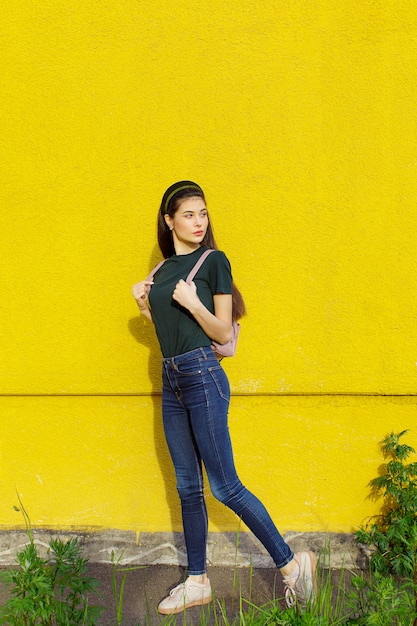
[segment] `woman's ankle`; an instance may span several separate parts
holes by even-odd
[[[294,575],[298,572],[299,568],[297,561],[293,558],[291,561],[282,568],[279,569],[281,573],[284,578],[288,578]]]
[[[208,580],[207,572],[199,575],[189,575],[188,578],[195,582],[202,584],[205,584]]]

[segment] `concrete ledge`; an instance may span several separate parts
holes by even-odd
[[[136,532],[112,530],[89,532],[34,530],[34,538],[40,552],[46,554],[51,539],[57,537],[65,541],[77,536],[84,550],[84,556],[92,563],[111,563],[112,551],[121,564],[140,565],[186,565],[186,552],[182,533],[141,533],[136,536]],[[334,533],[304,533],[295,531],[286,533],[284,537],[294,551],[309,549],[320,555],[323,566],[331,568],[363,569],[367,563],[367,556],[356,543],[352,534]],[[209,566],[275,568],[274,563],[262,545],[251,533],[243,532],[239,534],[232,532],[209,533],[207,556]],[[16,553],[29,541],[25,531],[0,531],[0,566],[14,565]]]

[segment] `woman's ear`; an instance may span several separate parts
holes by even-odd
[[[166,223],[170,230],[172,230],[172,219],[168,214],[164,214],[164,218]]]

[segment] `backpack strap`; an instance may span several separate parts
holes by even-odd
[[[215,251],[212,249],[208,249],[202,254],[188,275],[186,279],[186,284],[191,284],[196,274],[205,260],[208,256],[210,254]]]
[[[152,270],[145,280],[150,282],[152,281],[155,274],[165,262],[166,259],[164,259],[156,265]],[[149,293],[151,285],[147,285],[146,288],[148,294],[149,296]]]
[[[186,278],[186,282],[190,285],[196,274],[207,257],[207,256],[215,250],[209,249],[202,254]],[[152,281],[154,276],[161,266],[165,263],[166,259],[164,259],[156,265],[152,270],[145,280],[148,282]],[[151,285],[147,285],[147,289],[148,295],[150,290]]]

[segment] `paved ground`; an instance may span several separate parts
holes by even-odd
[[[122,556],[122,568],[139,568],[128,572],[124,593],[122,626],[151,626],[162,624],[193,626],[204,624],[218,626],[225,623],[221,620],[222,609],[231,624],[238,615],[241,598],[258,606],[283,596],[282,580],[272,561],[263,548],[250,533],[241,533],[236,547],[236,533],[213,533],[209,535],[208,548],[209,575],[214,593],[214,601],[205,607],[195,607],[173,618],[165,618],[157,613],[157,605],[167,594],[169,590],[183,580],[186,560],[183,533],[142,533],[135,539],[135,534],[116,531],[89,534],[61,533],[60,537],[64,540],[77,536],[83,548],[83,555],[88,559],[90,575],[99,581],[99,594],[94,602],[106,608],[99,626],[117,626],[116,603],[112,587],[112,575],[111,554]],[[327,544],[331,539],[332,550],[329,564],[336,582],[341,567],[355,569],[361,563],[351,538],[347,535],[333,536],[309,533],[294,533],[287,536],[294,551],[312,549],[316,554],[325,553]],[[0,570],[15,563],[15,555],[27,542],[27,537],[23,530],[0,534]],[[58,534],[45,531],[35,531],[35,542],[40,553],[45,555],[51,538]],[[0,606],[7,597],[7,589],[0,582]],[[118,574],[117,585],[119,591],[123,574]],[[200,621],[203,612],[206,619]]]
[[[257,604],[264,604],[275,597],[282,597],[282,586],[281,577],[275,569],[226,568],[218,567],[211,568],[209,573],[214,594],[213,603],[204,607],[194,607],[183,614],[168,618],[158,614],[156,608],[160,600],[164,598],[171,588],[183,580],[184,569],[177,566],[158,565],[145,567],[128,573],[124,594],[122,626],[150,626],[166,624],[179,625],[196,625],[200,623],[200,618],[203,612],[207,620],[203,624],[218,624],[223,609],[231,622],[238,613],[240,606],[240,598],[253,601]],[[93,601],[106,609],[100,621],[100,626],[117,626],[116,602],[112,587],[112,566],[103,564],[89,564],[89,574],[99,581],[98,594]],[[0,605],[8,598],[5,585],[0,582]],[[119,592],[123,574],[117,576],[117,588]]]
[[[239,610],[247,611],[250,602],[259,607],[276,598],[284,609],[282,578],[276,569],[269,568],[227,567],[210,567],[209,572],[214,594],[212,603],[204,607],[195,607],[175,616],[162,616],[157,613],[158,602],[165,597],[171,588],[183,580],[184,571],[182,567],[167,565],[151,565],[128,573],[124,595],[122,621],[117,623],[116,602],[112,587],[112,565],[94,563],[89,565],[89,574],[99,581],[98,593],[91,601],[105,608],[98,626],[172,626],[222,626],[226,623],[235,626],[245,623],[239,619]],[[340,584],[340,570],[330,570],[324,570],[319,575],[324,582],[331,575],[334,595]],[[0,606],[6,600],[7,594],[5,586],[0,583]],[[122,575],[118,575],[117,589],[119,592]],[[350,574],[346,572],[345,583],[349,580]],[[227,618],[227,622],[222,620],[224,614]]]

